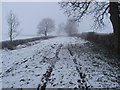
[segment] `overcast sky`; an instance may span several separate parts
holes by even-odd
[[[7,17],[11,9],[16,15],[17,15],[20,22],[21,23],[19,28],[22,29],[21,35],[22,34],[28,35],[32,34],[30,35],[35,35],[37,31],[37,26],[41,19],[48,17],[54,19],[56,24],[56,28],[58,23],[65,22],[67,18],[68,17],[64,14],[59,5],[57,2],[33,2],[35,3],[31,2],[15,2],[17,3],[11,2],[6,2],[2,3],[2,20],[3,30],[2,34],[3,36],[7,34],[8,26],[6,20],[7,22]],[[90,22],[91,24],[90,20],[86,19],[84,21],[80,23],[79,31],[81,32],[92,31],[93,31],[90,27]],[[112,32],[112,28],[110,23],[108,23],[108,26],[104,29],[106,30],[98,31],[99,32],[104,33],[108,33]]]

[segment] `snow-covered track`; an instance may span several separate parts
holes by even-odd
[[[93,53],[90,48],[86,45],[85,44],[90,42],[84,40],[80,38],[73,37],[69,37],[61,36],[63,37],[58,37],[46,40],[41,41],[38,43],[34,45],[27,47],[10,51],[8,50],[3,50],[2,57],[2,66],[3,64],[2,71],[2,77],[1,75],[2,81],[2,87],[5,88],[34,88],[38,89],[53,88],[101,88],[119,88],[119,80],[118,78],[120,75],[118,71],[119,69],[115,67],[109,65],[108,63],[104,62],[104,59],[108,60],[107,59],[99,54]]]

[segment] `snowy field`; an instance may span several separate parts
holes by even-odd
[[[118,77],[120,76],[119,71],[119,69],[112,66],[111,66],[102,60],[107,58],[97,58],[101,56],[100,55],[93,53],[91,53],[89,48],[85,44],[89,42],[84,40],[83,39],[74,37],[65,37],[61,36],[63,37],[58,37],[46,40],[40,41],[36,44],[28,47],[23,48],[10,51],[8,50],[3,50],[2,53],[2,73],[0,76],[2,79],[2,87],[5,88],[120,88],[119,84],[119,80]]]

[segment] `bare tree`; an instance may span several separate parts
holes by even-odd
[[[65,33],[65,24],[63,22],[59,24],[58,27],[58,33],[57,31],[58,35],[64,35]]]
[[[94,25],[92,25],[96,27],[97,28],[102,27],[104,26],[104,22],[107,15],[108,17],[110,14],[110,19],[113,26],[114,40],[114,46],[115,50],[119,55],[120,53],[120,5],[119,0],[109,0],[106,2],[94,2],[94,0],[84,0],[87,2],[79,2],[79,0],[73,0],[76,2],[61,2],[59,3],[61,7],[65,10],[65,13],[69,16],[67,17],[72,17],[76,20],[74,21],[80,21],[82,17],[89,14],[93,15]]]
[[[49,18],[46,18],[42,19],[42,20],[38,25],[38,32],[36,33],[40,34],[44,34],[46,39],[47,36],[47,33],[53,31],[55,27],[54,22],[55,21]]]
[[[19,25],[20,24],[16,15],[11,11],[10,12],[7,20],[9,28],[8,35],[10,39],[11,45],[12,46],[13,39],[19,34],[19,31],[17,29]]]
[[[78,33],[78,23],[73,21],[75,20],[73,19],[68,19],[65,26],[65,32],[69,35],[74,35]]]

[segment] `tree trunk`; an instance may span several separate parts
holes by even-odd
[[[10,35],[10,42],[12,42],[12,35]]]
[[[10,35],[10,42],[9,49],[13,50],[13,45],[12,34],[12,30],[11,28]]]
[[[112,23],[113,27],[113,32],[114,30],[113,34],[114,32],[114,45],[115,51],[117,54],[118,57],[120,54],[120,20],[119,15],[118,2],[110,2],[110,12],[109,10],[110,15],[110,19]]]
[[[47,38],[47,31],[45,31],[45,38]]]

